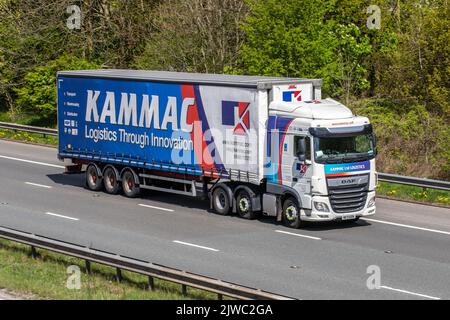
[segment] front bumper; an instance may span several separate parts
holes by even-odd
[[[364,217],[374,215],[376,212],[376,207],[375,205],[368,208],[367,206],[370,200],[375,197],[375,193],[373,190],[372,192],[368,192],[366,202],[364,208],[361,210],[352,212],[344,213],[337,213],[333,212],[330,202],[329,198],[324,196],[313,196],[312,201],[316,201],[326,203],[330,211],[329,212],[317,211],[312,204],[312,210],[302,210],[301,215],[301,221],[326,221],[343,220],[343,216],[354,215],[357,217]]]

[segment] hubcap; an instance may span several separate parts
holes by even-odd
[[[298,216],[297,208],[294,206],[292,205],[286,208],[286,218],[290,221],[294,221]]]
[[[91,168],[89,172],[89,176],[91,184],[94,185],[95,185],[97,181],[97,177],[96,170]]]
[[[107,178],[108,186],[109,188],[113,188],[115,184],[115,178],[114,174],[110,172],[108,175],[108,180]]]
[[[249,199],[245,197],[244,197],[239,200],[239,207],[241,212],[246,212],[248,211],[250,206],[249,201]]]

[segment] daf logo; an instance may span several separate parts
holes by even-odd
[[[342,185],[343,184],[352,184],[356,182],[356,179],[344,179],[340,181]]]

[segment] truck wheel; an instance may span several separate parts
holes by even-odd
[[[122,178],[122,187],[124,194],[128,197],[133,198],[138,196],[140,192],[140,189],[136,184],[134,177],[134,174],[129,170],[127,170],[123,173]]]
[[[93,191],[97,191],[101,190],[102,186],[102,178],[99,176],[98,171],[96,166],[92,164],[88,165],[88,166],[86,170],[86,174],[85,178],[86,182],[86,186],[91,190]]]
[[[103,177],[103,182],[105,189],[106,192],[110,194],[116,194],[119,192],[120,186],[116,172],[113,167],[107,167],[104,172]]]
[[[223,188],[219,187],[217,187],[214,191],[212,195],[212,201],[213,207],[216,212],[221,215],[228,215],[231,209],[230,200],[227,193]]]
[[[253,219],[257,216],[256,215],[252,208],[252,203],[250,194],[245,190],[240,190],[236,199],[236,203],[237,211],[240,217],[245,219],[249,219],[249,220]]]
[[[282,215],[283,222],[285,226],[292,228],[298,228],[302,225],[302,221],[300,219],[300,209],[295,199],[291,197],[289,197],[284,201]]]

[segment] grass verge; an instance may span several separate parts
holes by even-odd
[[[91,267],[92,273],[88,276],[84,271],[84,260],[50,252],[38,249],[38,259],[31,258],[30,247],[6,240],[0,239],[0,288],[6,288],[11,291],[40,299],[53,299],[64,300],[68,299],[83,300],[90,300],[105,299],[110,300],[129,299],[133,300],[140,299],[160,300],[207,299],[215,299],[217,295],[188,287],[188,296],[181,295],[181,286],[176,284],[161,280],[155,278],[155,291],[147,291],[147,277],[134,273],[122,271],[123,280],[119,283],[116,279],[115,269],[113,268],[93,263]],[[66,286],[69,275],[66,269],[72,265],[78,266],[81,270],[81,289],[70,290]]]
[[[55,136],[44,135],[42,134],[30,133],[18,131],[6,129],[0,129],[0,138],[20,141],[25,142],[41,144],[52,146],[57,146],[58,142],[58,138]]]
[[[411,186],[393,183],[383,182],[379,182],[378,186],[376,191],[378,196],[382,196],[394,199],[398,199],[410,201],[414,201],[429,204],[441,205],[445,206],[450,207],[450,192],[446,191]]]

